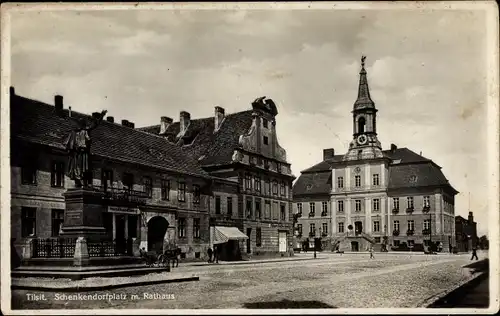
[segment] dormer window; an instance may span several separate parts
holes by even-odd
[[[263,126],[264,128],[268,128],[268,120],[264,118],[262,118]]]
[[[264,145],[268,145],[268,137],[267,136],[263,136],[263,141]]]

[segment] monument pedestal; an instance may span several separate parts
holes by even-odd
[[[85,237],[86,239],[99,240],[106,237],[106,232],[103,223],[102,215],[104,206],[103,203],[104,192],[95,191],[90,188],[75,188],[73,189],[68,189],[66,193],[64,193],[66,209],[64,215],[64,224],[63,222],[61,237],[66,238],[72,238]]]

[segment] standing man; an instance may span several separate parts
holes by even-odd
[[[472,250],[472,255],[471,259],[472,261],[475,257],[477,261],[478,259],[477,253],[477,249],[476,245],[473,245]]]
[[[209,263],[213,262],[212,261],[212,256],[213,252],[211,248],[209,247],[207,251],[208,257],[209,257],[208,262]]]
[[[374,248],[373,250],[373,245],[371,245],[369,249],[370,255],[370,259],[374,259],[374,253],[373,255]]]
[[[217,263],[218,263],[219,257],[219,245],[214,245],[214,254],[213,252],[214,258],[214,262]]]

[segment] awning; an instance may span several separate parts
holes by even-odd
[[[215,244],[219,244],[228,242],[228,240],[244,240],[249,238],[236,227],[233,227],[215,226],[214,235],[214,239],[213,243]]]

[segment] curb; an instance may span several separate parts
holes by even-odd
[[[57,292],[55,291],[64,292],[73,292],[96,291],[102,291],[107,290],[127,287],[134,286],[142,286],[159,284],[166,283],[176,283],[192,281],[199,281],[199,276],[193,276],[189,277],[171,279],[159,280],[155,280],[136,282],[131,282],[125,283],[104,285],[98,286],[90,286],[56,287],[47,287],[24,285],[11,285],[11,290],[23,290],[42,291]]]
[[[429,298],[422,303],[417,307],[422,308],[436,308],[439,306],[435,306],[441,301],[446,299],[445,298],[457,295],[458,292],[472,287],[485,278],[489,276],[489,272],[487,271],[475,273],[471,279],[464,281],[454,287]]]
[[[304,261],[313,260],[328,259],[325,257],[319,257],[315,258],[311,257],[312,258],[307,258],[285,259],[272,260],[264,261],[260,261],[254,260],[244,261],[226,262],[215,264],[192,264],[188,266],[204,266],[211,267],[215,266],[236,265],[257,264],[273,263],[278,262],[289,262]]]

